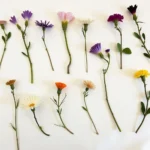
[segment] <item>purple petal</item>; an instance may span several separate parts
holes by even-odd
[[[90,50],[90,53],[97,54],[101,51],[101,43],[96,43],[98,44],[93,45]]]

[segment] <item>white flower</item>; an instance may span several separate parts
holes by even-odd
[[[28,109],[33,109],[37,107],[41,104],[41,100],[40,97],[36,96],[32,96],[34,95],[30,96],[32,95],[28,96],[25,96],[21,98],[21,102],[23,102],[21,104],[23,108]]]
[[[79,21],[83,24],[89,24],[93,22],[94,20],[94,18],[90,17],[82,17],[78,19],[80,20]]]

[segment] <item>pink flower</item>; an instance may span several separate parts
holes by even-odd
[[[71,12],[58,12],[58,16],[62,22],[70,22],[75,19],[75,18]]]

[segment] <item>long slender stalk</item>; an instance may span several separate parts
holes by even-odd
[[[48,57],[52,70],[54,71],[53,63],[52,62],[51,57],[46,44],[45,39],[45,29],[43,29],[43,35],[42,40],[44,44],[46,52],[47,52]]]
[[[86,111],[88,115],[90,120],[91,120],[92,123],[94,128],[97,135],[99,134],[95,124],[89,112],[86,101],[86,95],[84,93],[84,99],[85,109],[86,107],[85,111]],[[86,92],[86,91],[85,90],[85,92]]]
[[[85,33],[85,37],[84,35],[85,43],[85,54],[86,66],[86,71],[88,74],[88,61],[87,50],[87,46],[86,35],[86,31]]]
[[[15,110],[15,123],[13,127],[14,130],[16,134],[16,138],[17,150],[20,150],[19,145],[18,133],[17,120],[17,113],[18,103],[17,105],[18,102],[16,100],[14,90],[11,91],[13,92],[11,92],[13,97]]]
[[[60,103],[60,94],[58,94],[58,98],[57,109],[58,107],[57,111],[62,124],[62,126],[60,126],[67,130],[70,134],[75,134],[69,129],[68,128],[65,124],[63,120],[61,115],[62,109],[60,107],[62,103]]]
[[[44,135],[49,136],[51,136],[45,132],[44,131],[41,126],[40,126],[36,117],[35,110],[35,108],[31,109],[31,110],[33,113],[34,118],[37,125],[40,130]]]
[[[146,113],[148,109],[149,99],[148,99],[146,85],[145,80],[142,80],[144,85],[144,89],[146,100],[146,106],[144,116],[140,124],[136,130],[135,133],[139,133],[138,132],[142,126],[144,122],[147,115]]]
[[[69,57],[69,63],[67,67],[67,74],[70,74],[70,67],[72,63],[72,58],[69,48],[67,39],[66,30],[63,30],[65,41],[67,50]]]

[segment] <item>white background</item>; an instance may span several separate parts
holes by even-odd
[[[24,1],[18,0],[6,0],[1,3],[1,7],[0,19],[8,20],[7,31],[12,31],[12,37],[8,44],[7,50],[0,73],[0,96],[0,150],[15,150],[15,136],[9,124],[13,121],[13,105],[9,87],[6,87],[5,82],[12,78],[17,80],[16,87],[16,92],[18,97],[24,93],[37,94],[42,96],[43,103],[37,109],[37,116],[40,123],[46,132],[50,133],[51,137],[44,136],[38,129],[33,119],[32,113],[19,107],[19,116],[18,118],[20,150],[61,150],[59,149],[68,150],[94,150],[104,139],[101,150],[109,149],[113,150],[120,144],[114,144],[115,148],[111,144],[111,137],[116,142],[120,140],[122,141],[129,140],[131,150],[136,143],[141,144],[146,141],[136,135],[130,137],[130,132],[134,131],[136,127],[141,120],[140,105],[140,101],[145,101],[143,87],[141,80],[132,78],[134,73],[137,69],[146,69],[150,70],[150,63],[143,55],[144,50],[140,46],[139,41],[133,37],[132,33],[136,30],[136,26],[132,20],[132,16],[127,11],[127,6],[136,4],[139,6],[137,11],[140,21],[144,21],[143,30],[146,34],[147,41],[150,39],[149,2],[148,0],[143,1],[139,0],[125,0],[104,0],[106,1],[98,0],[39,0],[41,1],[29,0]],[[73,13],[75,17],[84,14],[88,16],[94,15],[95,21],[89,25],[87,36],[87,45],[88,49],[97,42],[101,42],[103,50],[111,48],[111,65],[107,75],[107,79],[109,98],[112,107],[116,117],[124,133],[129,135],[124,137],[119,134],[116,139],[114,134],[110,135],[112,131],[117,129],[112,119],[106,104],[104,90],[102,71],[106,64],[97,57],[89,53],[88,55],[89,61],[89,73],[85,74],[84,55],[84,39],[81,31],[82,25],[76,20],[69,24],[67,33],[69,44],[73,59],[71,70],[71,75],[66,75],[66,66],[68,62],[68,57],[64,41],[63,33],[61,28],[61,24],[57,16],[57,11],[69,11]],[[25,50],[20,33],[15,26],[9,22],[10,16],[16,15],[19,24],[23,25],[23,20],[20,15],[23,10],[30,10],[34,13],[27,33],[27,39],[32,43],[31,51],[31,55],[35,77],[35,85],[28,84],[30,75],[28,62],[21,53]],[[54,104],[50,100],[51,97],[56,96],[56,91],[55,82],[58,81],[64,82],[68,85],[63,94],[67,93],[67,99],[63,106],[63,117],[67,125],[75,133],[74,137],[61,128],[54,126],[55,123],[59,123],[56,113]],[[123,34],[123,47],[131,47],[133,54],[129,56],[123,55],[123,70],[119,70],[119,55],[116,49],[116,44],[119,40],[119,36],[111,24],[107,22],[108,16],[115,13],[121,13],[125,17],[124,21],[120,24]],[[87,102],[92,116],[100,134],[99,136],[95,135],[89,120],[87,116],[81,107],[83,104],[83,94],[84,87],[82,83],[86,79],[92,80],[96,84],[96,89],[90,92]],[[51,54],[54,67],[56,71],[52,72],[50,68],[46,53],[41,39],[42,33],[41,29],[35,25],[35,20],[48,20],[55,26],[46,32],[46,39],[49,50]],[[149,134],[150,119],[148,116],[139,133],[147,137]],[[4,42],[0,41],[1,54]],[[148,150],[144,146],[138,146],[139,150],[143,149]],[[148,89],[150,89],[150,79],[147,79]],[[119,147],[118,150],[127,150],[128,148]],[[146,46],[150,47],[148,41]],[[131,142],[134,138],[135,142]],[[111,147],[105,147],[109,145]],[[106,138],[101,138],[106,136]]]

